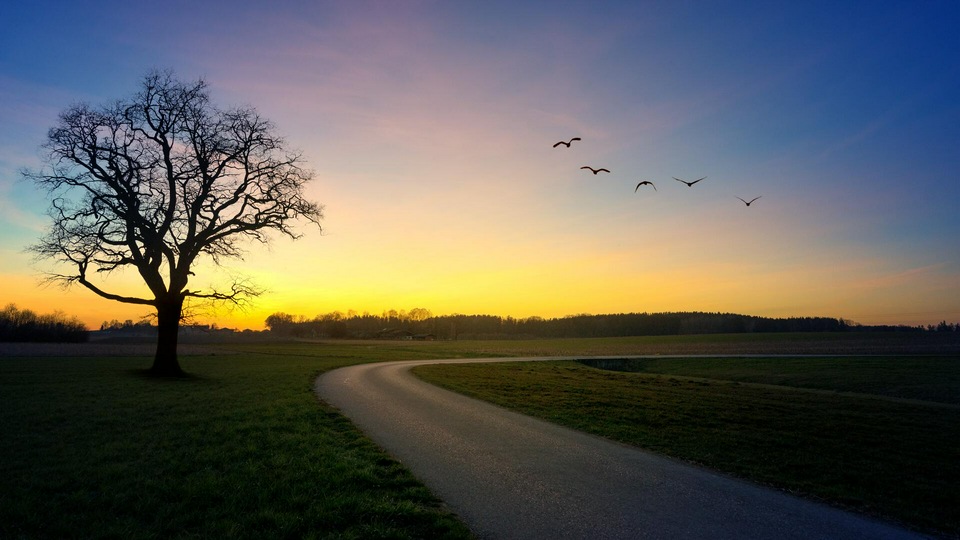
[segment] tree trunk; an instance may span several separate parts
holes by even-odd
[[[177,350],[179,326],[182,313],[183,299],[178,297],[171,300],[164,300],[157,306],[158,326],[158,336],[157,347],[153,365],[150,370],[152,374],[162,376],[180,376],[184,375],[177,358]]]

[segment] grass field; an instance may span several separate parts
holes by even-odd
[[[340,365],[385,358],[394,359],[430,356],[416,351],[380,349],[372,356],[368,347],[307,345],[248,347],[240,353],[183,358],[184,367],[195,376],[187,381],[146,379],[135,371],[150,365],[147,358],[0,358],[0,434],[0,538],[470,538],[470,532],[401,466],[378,449],[332,409],[319,403],[311,389],[318,373]]]
[[[960,405],[960,357],[715,358],[647,359],[614,366],[631,372],[604,371],[576,362],[420,366],[414,370],[418,376],[447,388],[555,422],[887,519],[896,520],[919,529],[953,536],[960,535]]]
[[[596,367],[631,372],[641,372],[702,378],[809,389],[814,389],[948,404],[960,405],[960,356],[900,356],[834,357],[773,358],[724,358],[721,362],[714,358],[647,358],[622,361],[586,360],[584,364]]]
[[[455,342],[346,342],[209,346],[202,355],[182,357],[182,365],[193,377],[185,380],[156,380],[141,376],[151,360],[144,357],[0,357],[0,538],[469,538],[471,533],[399,464],[383,453],[334,410],[318,401],[312,391],[313,380],[323,371],[358,362],[449,357],[564,355],[692,354],[785,348],[801,352],[861,350],[880,346],[859,336],[782,335],[778,336],[738,336]],[[605,380],[661,376],[607,372],[574,363],[549,367],[591,382],[598,373]],[[676,382],[649,384],[679,388],[679,403],[702,399],[684,387],[700,384],[672,375]],[[955,412],[945,408],[945,424],[937,448],[956,437]],[[937,474],[945,480],[956,477],[956,449],[947,449],[954,461]],[[545,372],[533,375],[527,390],[553,384]],[[612,422],[621,411],[606,404],[597,413]],[[740,403],[759,412],[769,407],[764,400]],[[683,412],[693,426],[706,427],[693,412]],[[941,499],[956,497],[955,483],[942,491]],[[576,380],[570,404],[582,407],[588,400],[576,397]],[[617,387],[607,385],[606,394],[618,395]],[[882,414],[901,415],[899,408]]]

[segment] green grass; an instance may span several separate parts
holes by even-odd
[[[960,358],[886,358],[846,359],[656,359],[640,362],[643,372],[628,373],[600,370],[575,362],[421,366],[414,371],[421,377],[442,386],[541,418],[867,513],[954,536],[960,535],[960,408],[955,405],[959,390]],[[937,400],[944,403],[916,404],[897,398]],[[839,394],[833,391],[864,393],[869,395]]]
[[[960,405],[960,356],[899,356],[895,358],[881,356],[855,357],[777,358],[724,358],[721,362],[714,358],[653,358],[618,360],[592,360],[584,362],[588,365],[623,371],[667,374],[750,383],[868,394],[911,400],[920,400]]]
[[[303,345],[247,347],[235,354],[183,358],[184,367],[194,375],[189,380],[155,380],[137,374],[150,360],[142,358],[0,358],[0,434],[0,538],[470,538],[470,532],[400,465],[377,448],[338,413],[318,401],[311,388],[317,374],[337,366],[375,359],[395,359],[431,356],[411,350],[378,349],[373,356],[366,347]]]

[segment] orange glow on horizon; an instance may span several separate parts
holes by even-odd
[[[519,318],[535,316],[549,318],[580,314],[695,311],[724,312],[773,317],[818,316],[844,318],[865,324],[935,324],[942,317],[936,310],[951,311],[950,299],[941,294],[955,285],[949,276],[936,277],[936,269],[923,269],[894,276],[857,280],[837,280],[836,269],[825,269],[812,273],[807,269],[773,271],[730,263],[683,269],[634,271],[623,259],[586,258],[565,260],[562,268],[554,261],[496,269],[497,260],[480,268],[452,271],[446,266],[433,275],[417,274],[379,275],[371,270],[352,279],[324,275],[310,286],[302,276],[260,274],[256,280],[269,290],[246,310],[225,307],[212,312],[199,311],[195,322],[229,328],[261,330],[267,316],[278,311],[310,318],[333,311],[378,314],[391,310],[429,309],[434,315],[481,314]],[[3,277],[3,301],[40,313],[58,311],[77,317],[92,329],[98,329],[102,321],[136,319],[151,313],[150,308],[105,300],[82,288],[36,287],[37,279],[15,275]],[[905,280],[922,279],[925,288],[903,299],[899,293]],[[923,312],[897,313],[902,301],[919,299],[929,308]],[[827,288],[833,303],[822,302],[822,284],[834,280]],[[886,291],[878,297],[877,288]]]

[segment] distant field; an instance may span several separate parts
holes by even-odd
[[[586,360],[583,364],[617,371],[668,374],[749,383],[846,392],[960,405],[960,356],[900,356],[893,358],[878,356],[828,357],[809,358],[724,358],[721,362],[714,358],[650,358],[627,360]]]
[[[500,356],[749,353],[771,349],[800,352],[956,350],[956,341],[868,339],[858,335],[764,335],[548,340],[428,342],[341,341],[302,343],[188,345],[181,360],[192,379],[168,381],[144,378],[141,371],[150,366],[150,344],[0,344],[0,538],[268,538],[469,538],[471,533],[398,463],[382,452],[333,409],[317,401],[311,389],[320,372],[353,363],[405,359]],[[573,363],[557,368],[587,382],[598,374],[615,379],[659,376],[605,372]],[[556,383],[544,372],[523,384],[536,395],[553,395],[540,388]],[[938,448],[955,437],[956,419],[948,408]],[[953,461],[937,474],[944,482],[955,478],[956,450],[949,450]],[[614,403],[597,406],[598,415],[618,422]],[[674,375],[676,382],[647,385],[683,388],[697,384]],[[680,392],[680,399],[696,403],[700,395]],[[676,414],[668,399],[662,413],[667,418]],[[569,398],[574,406],[584,405],[583,394]],[[926,461],[929,449],[921,448],[915,460]],[[917,447],[928,447],[927,438],[912,439]],[[955,497],[956,491],[947,486],[940,497]],[[758,402],[749,400],[740,406],[755,409]],[[557,405],[543,400],[544,411]],[[936,509],[942,502],[927,500]]]
[[[634,373],[600,370],[577,362],[420,366],[414,373],[430,382],[531,415],[827,501],[856,510],[951,535],[960,535],[960,452],[956,443],[960,440],[960,357],[816,358],[669,358],[632,361]]]

